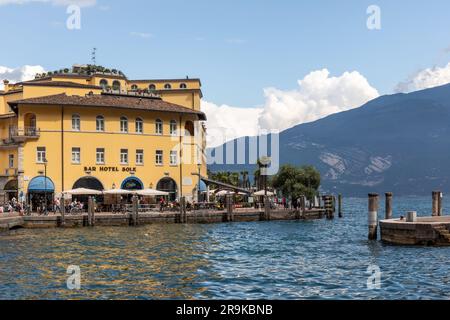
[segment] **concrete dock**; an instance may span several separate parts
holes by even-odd
[[[386,243],[397,245],[415,245],[438,246],[450,246],[450,216],[434,216],[432,217],[420,217],[414,222],[406,222],[406,220],[395,219],[387,220],[383,220],[379,222],[381,233],[381,240]]]
[[[231,220],[228,211],[197,210],[199,211],[187,212],[185,218],[187,223],[196,223],[201,224],[231,222],[240,222],[267,221],[264,211],[256,210],[235,210],[232,215]],[[7,231],[16,228],[52,228],[63,227],[62,218],[60,214],[55,215],[51,214],[48,216],[37,216],[39,215],[26,216],[0,217],[0,231]],[[320,219],[324,217],[324,210],[320,209],[314,209],[305,211],[283,210],[271,210],[269,220],[273,221],[292,220],[309,220]],[[137,225],[156,224],[181,223],[181,216],[179,212],[156,212],[152,213],[139,213],[137,219]],[[135,217],[131,214],[122,214],[96,213],[94,217],[94,226],[133,226]],[[68,228],[85,227],[89,226],[89,217],[87,213],[82,215],[66,215],[64,219],[64,227]]]

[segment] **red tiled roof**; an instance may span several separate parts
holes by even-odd
[[[206,120],[206,115],[202,112],[194,110],[178,105],[166,102],[158,98],[142,97],[106,94],[98,95],[74,96],[68,96],[65,94],[55,95],[32,98],[9,102],[10,107],[15,107],[21,104],[36,105],[62,105],[69,106],[92,107],[105,107],[129,109],[155,111],[170,112],[184,114],[194,114],[198,116],[200,120]]]

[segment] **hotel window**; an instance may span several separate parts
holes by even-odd
[[[108,81],[106,79],[102,79],[100,82],[100,86],[104,89],[102,90],[106,90],[108,86]]]
[[[172,88],[171,84],[166,84],[165,83],[164,88],[168,90],[172,89]]]
[[[121,149],[120,154],[120,163],[122,164],[126,164],[124,165],[128,164],[128,149]]]
[[[149,90],[151,91],[155,91],[156,89],[156,85],[152,84],[149,85]]]
[[[136,129],[136,133],[141,134],[143,134],[143,120],[141,118],[137,118],[135,123]]]
[[[158,119],[157,119],[155,123],[155,133],[158,135],[162,135],[163,133],[163,124],[162,120]]]
[[[14,156],[15,155],[11,154],[9,156],[9,168],[14,168]]]
[[[118,91],[122,90],[121,89],[121,85],[120,82],[116,80],[116,81],[113,82],[113,90]]]
[[[72,130],[75,131],[80,131],[81,127],[80,120],[80,116],[78,115],[72,115]]]
[[[176,151],[171,151],[170,154],[170,165],[178,165],[178,152]]]
[[[163,151],[161,150],[157,150],[156,153],[156,160],[155,158],[156,165],[163,165]]]
[[[136,165],[143,165],[144,163],[144,150],[139,149],[137,150],[136,151]]]
[[[125,117],[121,117],[120,120],[120,131],[123,133],[128,133],[128,119]]]
[[[185,83],[181,83],[180,85],[180,89],[187,89],[187,85]]]
[[[104,117],[102,116],[97,116],[96,119],[96,131],[99,132],[104,132],[105,130],[105,126]]]
[[[46,147],[37,147],[37,158],[36,158],[38,163],[44,163],[46,158]]]
[[[170,133],[172,136],[176,135],[177,131],[177,122],[175,120],[171,120],[170,123]]]
[[[72,148],[72,163],[75,164],[80,164],[81,160],[81,152],[80,148]]]
[[[105,164],[105,149],[103,148],[97,148],[96,151],[96,164],[101,165]]]

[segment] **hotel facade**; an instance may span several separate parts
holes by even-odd
[[[74,66],[71,70],[67,69],[38,76],[33,80],[14,84],[4,81],[4,91],[0,91],[0,201],[6,201],[14,197],[20,201],[31,203],[46,194],[48,198],[56,196],[64,191],[81,187],[102,190],[118,188],[127,189],[142,189],[151,188],[169,192],[171,201],[184,196],[192,202],[198,197],[199,175],[207,176],[205,154],[206,142],[205,115],[199,110],[202,96],[200,79],[129,80],[121,73],[106,70],[99,71],[91,66]]]

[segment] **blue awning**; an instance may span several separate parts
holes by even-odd
[[[205,182],[201,180],[200,183],[200,192],[206,192],[207,190],[207,186]],[[198,187],[198,182],[197,185]]]
[[[29,184],[28,188],[28,192],[47,192],[49,193],[54,192],[55,188],[54,184],[49,177],[46,178],[42,176],[40,176],[32,179]]]

